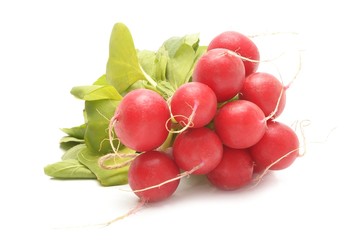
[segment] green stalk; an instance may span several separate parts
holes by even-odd
[[[156,88],[157,86],[157,82],[151,78],[151,76],[146,73],[140,65],[139,66],[142,72],[145,77],[145,81],[146,79],[150,84]]]

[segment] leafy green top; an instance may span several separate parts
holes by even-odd
[[[170,98],[178,87],[190,81],[196,63],[199,57],[206,51],[206,47],[198,45],[200,41],[197,33],[180,37],[173,37],[165,41],[157,51],[139,50],[135,48],[132,36],[127,26],[122,23],[116,23],[113,27],[110,39],[109,50],[109,56],[106,66],[106,73],[96,80],[92,85],[84,86],[76,86],[71,89],[71,94],[77,98],[85,101],[84,116],[84,123],[78,126],[62,129],[66,135],[59,142],[67,149],[61,161],[47,166],[43,169],[47,175],[57,178],[67,179],[82,178],[97,178],[102,185],[107,186],[123,184],[127,183],[127,167],[113,170],[105,170],[98,166],[98,158],[112,152],[111,146],[109,142],[109,122],[123,96],[133,89],[142,88],[147,88],[158,92],[166,99]],[[134,151],[122,145],[119,141],[115,140],[119,152],[135,153]],[[113,162],[117,163],[125,160],[114,156]]]

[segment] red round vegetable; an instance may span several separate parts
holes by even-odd
[[[246,185],[251,182],[253,173],[253,162],[251,157],[247,149],[234,149],[224,146],[223,155],[222,160],[214,170],[207,174],[207,177],[211,184],[220,189],[225,190],[235,190]]]
[[[245,71],[243,62],[238,54],[230,50],[226,49],[216,48],[208,51],[201,56],[198,61],[194,69],[192,77],[194,82],[199,82],[203,83],[207,85],[213,90],[216,95],[218,102],[223,102],[228,100],[232,98],[238,94],[241,90],[245,79]]]
[[[273,114],[273,119],[279,116],[283,111],[285,107],[286,99],[286,92],[284,87],[278,79],[274,76],[268,73],[262,72],[256,72],[246,77],[243,87],[239,96],[242,99],[250,101],[258,105],[264,112],[265,116],[269,116]],[[274,114],[273,112],[276,110]]]
[[[215,131],[226,146],[237,149],[247,148],[253,145],[259,141],[265,133],[266,125],[266,120],[263,111],[255,104],[249,101],[245,100],[235,100],[227,103],[221,107],[215,117],[214,122]]]
[[[186,171],[190,171],[197,167],[201,167],[192,173],[195,174],[206,174],[213,170],[217,166],[221,160],[223,152],[223,146],[221,141],[215,132],[207,128],[203,127],[201,128],[190,128],[183,132],[178,135],[175,140],[173,144],[173,153],[174,159],[178,166],[182,169]]]
[[[246,75],[247,76],[253,73],[258,69],[260,56],[258,49],[254,42],[246,36],[238,32],[234,31],[225,31],[212,39],[208,46],[208,50],[216,48],[225,48],[233,51],[237,53],[243,57],[253,60],[254,61],[250,61],[243,59]]]
[[[168,135],[168,131],[165,124],[170,117],[170,112],[167,103],[162,97],[162,96],[155,92],[147,89],[137,89],[128,93],[122,100],[116,110],[114,117],[114,130],[121,143],[132,149],[140,152],[152,150],[160,146],[166,139]]]
[[[250,148],[250,153],[254,161],[255,167],[255,172],[260,172],[264,170],[276,161],[280,161],[271,166],[270,170],[279,170],[284,169],[290,166],[295,160],[299,155],[299,141],[297,136],[295,132],[288,126],[282,123],[278,122],[269,121],[267,124],[268,126],[264,135],[260,141]]]
[[[154,202],[163,200],[171,196],[176,190],[179,184],[180,180],[178,179],[168,182],[161,186],[142,191],[135,191],[151,187],[173,179],[180,174],[180,170],[173,160],[166,154],[162,152],[156,151],[148,151],[137,156],[130,166],[128,174],[128,181],[131,188],[139,198],[148,202]]]
[[[174,116],[175,120],[183,126],[189,124],[189,120],[191,120],[191,124],[188,126],[195,128],[202,127],[208,124],[212,120],[216,113],[217,107],[217,101],[216,96],[212,89],[206,85],[202,83],[198,82],[189,82],[179,87],[171,98],[171,111]],[[191,115],[193,118],[191,119]]]

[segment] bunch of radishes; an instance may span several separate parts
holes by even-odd
[[[176,190],[182,177],[192,174],[201,174],[206,175],[210,183],[220,189],[234,190],[249,184],[255,177],[269,170],[279,170],[290,166],[299,155],[299,141],[295,132],[288,126],[275,120],[283,111],[286,99],[286,87],[273,75],[263,72],[257,72],[260,60],[258,48],[251,39],[242,34],[228,31],[216,36],[209,44],[206,52],[197,61],[190,81],[178,87],[170,99],[165,99],[157,92],[144,88],[132,90],[124,96],[117,108],[111,123],[116,136],[123,145],[139,153],[131,162],[128,174],[129,186],[140,199],[147,202],[159,201],[170,197]]]

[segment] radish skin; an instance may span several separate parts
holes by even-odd
[[[249,149],[254,162],[255,169],[254,167],[255,172],[261,172],[271,165],[270,170],[281,170],[286,168],[293,164],[293,163],[299,155],[299,140],[295,132],[288,126],[282,123],[274,121],[268,121],[266,132],[260,141]],[[280,159],[277,163],[274,162]]]
[[[180,174],[180,170],[173,160],[166,154],[162,152],[156,151],[149,151],[144,153],[143,153],[134,159],[129,168],[128,177],[129,185],[134,192],[141,200],[145,200],[147,202],[155,202],[163,200],[168,198],[174,193],[178,186],[180,181],[179,179],[176,179],[156,188],[152,188],[147,190],[141,191],[136,190],[148,188],[161,183],[175,178]]]
[[[198,82],[190,82],[183,85],[176,90],[174,94],[171,98],[171,112],[177,122],[184,127],[188,125],[189,127],[196,128],[203,127],[209,123],[214,117],[216,113],[217,107],[217,99],[215,94],[212,89],[205,84]]]
[[[167,103],[162,97],[162,96],[155,92],[147,89],[137,89],[127,93],[118,106],[112,120],[115,133],[121,143],[131,149],[141,152],[153,150],[161,146],[165,141],[168,135],[168,131],[166,126],[167,121],[170,117],[170,112]]]
[[[252,179],[253,173],[253,161],[250,154],[247,149],[235,149],[229,148],[225,146],[224,148],[222,160],[214,170],[207,174],[207,178],[211,184],[218,188],[222,190],[235,190],[240,188],[250,183]]]
[[[270,116],[271,119],[274,119],[281,115],[285,107],[286,101],[286,89],[278,79],[274,76],[268,73],[262,72],[256,72],[246,77],[243,87],[238,98],[250,101],[254,103],[259,106],[266,116]]]
[[[255,104],[249,101],[245,100],[234,100],[236,101],[229,102],[222,106],[215,117],[214,122],[215,131],[218,135],[223,143],[225,145],[231,148],[240,149],[248,148],[255,144],[261,139],[265,132],[266,128],[266,119],[264,114],[262,110]]]
[[[226,31],[221,33],[213,38],[209,44],[208,49],[209,50],[216,48],[223,48],[231,50],[243,57],[243,61],[245,70],[247,76],[253,73],[258,69],[260,58],[259,50],[255,44],[250,38],[245,35],[235,31]]]
[[[215,93],[217,98],[217,102],[223,102],[228,100],[236,96],[242,89],[245,78],[245,70],[243,62],[240,56],[234,52],[230,50],[221,48],[217,48],[208,51],[200,57],[194,69],[193,76],[193,82],[200,82],[205,84],[209,86]]]
[[[201,166],[200,168],[193,172],[193,174],[206,174],[213,170],[217,166],[221,160],[223,152],[223,146],[221,141],[215,132],[205,127],[200,128],[190,128],[183,132],[178,135],[175,140],[173,146],[173,153],[174,159],[178,166],[182,169],[186,171],[191,171],[199,166]]]

